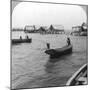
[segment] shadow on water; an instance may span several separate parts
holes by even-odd
[[[17,88],[23,88],[21,89],[26,88],[39,88],[44,87],[42,88],[47,87],[52,87],[65,86],[65,84],[69,77],[68,76],[64,76],[59,74],[61,72],[58,72],[60,68],[58,68],[56,67],[59,62],[62,61],[67,61],[65,60],[69,58],[68,57],[72,56],[70,54],[66,56],[63,56],[59,58],[53,59],[57,62],[50,62],[50,60],[52,59],[48,58],[48,62],[44,65],[45,69],[44,67],[45,73],[43,75],[37,76],[35,77],[31,80],[16,87]]]
[[[72,56],[72,53],[67,55],[62,56],[59,58],[55,58],[53,59],[49,58],[48,61],[45,66],[46,67],[45,70],[47,73],[51,73],[58,62],[67,60],[71,57],[69,56]]]

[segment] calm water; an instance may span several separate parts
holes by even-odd
[[[49,55],[45,54],[44,52],[46,49],[46,42],[49,42],[51,47],[51,48],[64,47],[62,46],[66,45],[66,40],[67,36],[65,35],[48,35],[32,34],[25,34],[22,32],[13,32],[12,34],[12,38],[19,38],[20,34],[24,39],[26,35],[28,35],[31,39],[32,37],[32,43],[27,44],[13,45],[12,48],[12,88],[27,88],[42,87],[59,86],[65,86],[65,85],[67,81],[72,75],[76,71],[84,64],[87,63],[87,37],[70,36],[71,42],[73,46],[73,53],[69,55],[59,58],[58,59],[59,61],[55,63],[50,63],[49,60],[50,60]]]

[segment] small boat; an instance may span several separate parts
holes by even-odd
[[[27,43],[31,43],[32,41],[31,37],[30,39],[14,39],[12,40],[12,44],[16,44]]]
[[[59,58],[61,56],[72,53],[72,45],[67,45],[61,48],[51,49],[46,50],[45,53],[50,55],[50,58]]]
[[[67,81],[66,85],[69,86],[82,85],[87,85],[88,82],[87,77],[87,64],[84,64],[78,71],[73,74],[71,78]]]

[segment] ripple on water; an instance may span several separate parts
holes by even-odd
[[[34,34],[36,35],[29,35],[29,37],[32,37],[33,41],[31,44],[23,44],[15,46],[12,47],[12,82],[12,87],[15,88],[27,88],[40,87],[57,86],[61,86],[65,85],[66,82],[72,74],[80,68],[83,64],[87,62],[87,57],[86,53],[87,51],[86,46],[86,41],[87,39],[83,37],[70,37],[73,45],[73,53],[70,55],[65,56],[60,58],[58,58],[57,62],[53,63],[50,63],[49,60],[50,60],[49,55],[45,54],[44,52],[46,48],[46,42],[49,42],[51,48],[61,47],[65,45],[66,45],[66,36],[64,35],[39,35]]]

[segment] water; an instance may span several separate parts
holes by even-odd
[[[83,64],[87,63],[87,37],[71,36],[70,35],[71,42],[73,46],[73,53],[69,55],[63,56],[65,57],[58,58],[58,62],[54,63],[50,63],[49,60],[50,60],[49,55],[45,54],[44,52],[46,49],[46,42],[49,42],[51,48],[55,48],[64,47],[62,46],[66,45],[66,40],[67,36],[65,35],[59,35],[61,34],[53,35],[48,35],[32,34],[26,34],[23,32],[13,32],[12,34],[12,38],[19,38],[20,34],[24,39],[26,35],[28,35],[30,39],[31,37],[32,39],[32,43],[25,44],[15,45],[12,46],[12,88],[29,88],[44,87],[61,86],[65,86],[65,85],[67,81]]]

